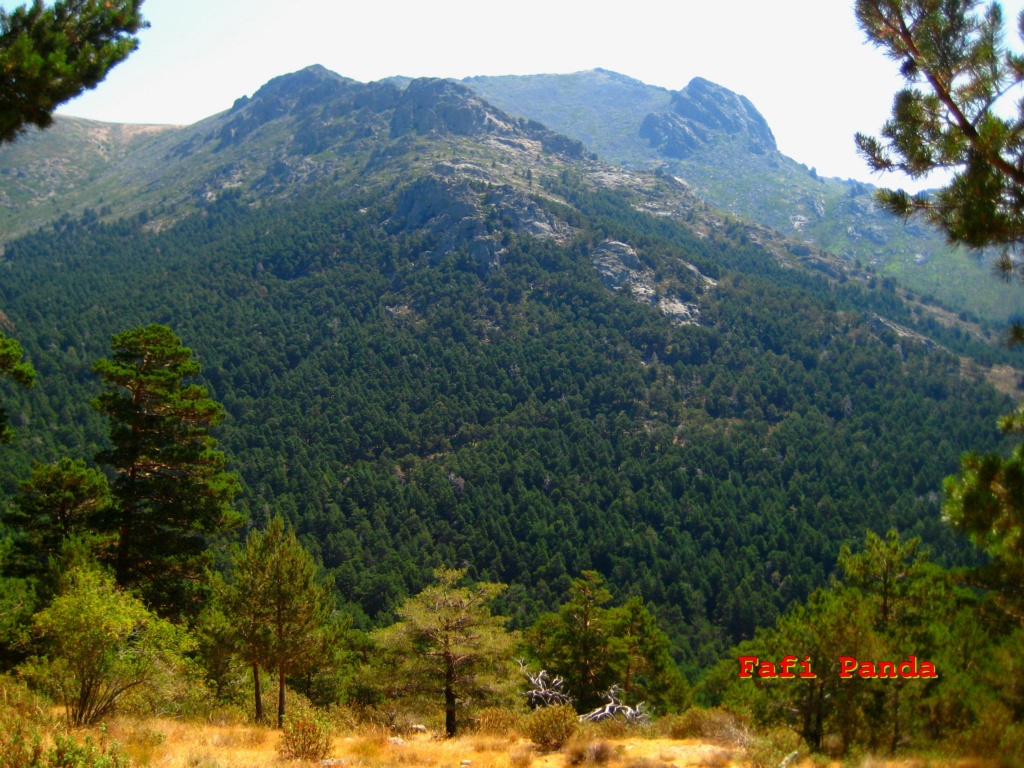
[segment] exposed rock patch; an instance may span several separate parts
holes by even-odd
[[[518,234],[562,240],[571,234],[571,229],[566,223],[556,219],[534,200],[509,185],[494,186],[473,178],[485,173],[479,166],[463,163],[450,164],[442,163],[435,166],[434,171],[410,184],[399,193],[393,219],[401,228],[426,229],[438,236],[429,256],[435,263],[453,251],[465,247],[482,270],[489,271],[500,266],[503,249],[499,233],[510,229]]]
[[[660,295],[653,270],[645,266],[634,249],[626,243],[607,240],[596,247],[592,254],[592,262],[603,284],[612,291],[626,291],[636,302],[658,307],[664,314],[672,316],[679,324],[692,324],[698,321],[700,313],[699,306],[693,302],[686,302],[677,297]],[[714,285],[715,281],[702,275],[694,265],[682,263],[708,284]]]

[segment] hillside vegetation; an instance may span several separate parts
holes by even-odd
[[[559,729],[602,703],[652,707],[662,728],[704,716],[694,700],[779,749],[795,741],[816,752],[944,748],[967,754],[1012,754],[1019,748],[1022,688],[1011,659],[1020,632],[967,570],[981,557],[940,520],[940,486],[965,451],[1006,449],[995,423],[1012,402],[985,381],[994,368],[1012,383],[1012,353],[992,344],[981,327],[948,315],[876,273],[709,208],[670,175],[645,175],[607,166],[571,139],[496,109],[458,84],[433,80],[362,85],[315,67],[274,80],[226,112],[184,129],[163,131],[102,170],[103,209],[91,184],[69,185],[70,212],[4,244],[0,289],[5,332],[18,339],[39,377],[33,390],[4,389],[15,438],[0,454],[0,483],[11,502],[3,520],[0,662],[30,685],[17,696],[48,694],[74,723],[100,723],[104,712],[264,719],[264,692],[277,692],[279,726],[305,712],[313,736],[334,705],[348,706],[353,722],[399,731],[420,721],[446,734],[525,716]],[[844,681],[836,660],[847,631],[878,659],[929,658],[944,670],[938,679]],[[812,655],[821,678],[787,687],[737,678],[737,655],[778,656]],[[132,683],[103,710],[73,696],[82,658]],[[575,708],[538,707],[529,716],[519,658],[530,672],[561,676]],[[91,478],[72,513],[41,490]],[[894,611],[876,576],[890,566],[907,569]],[[21,722],[47,704],[18,709]]]

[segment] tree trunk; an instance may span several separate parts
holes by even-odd
[[[258,663],[254,662],[252,666],[254,685],[255,715],[255,722],[262,724],[264,721],[264,714],[262,698],[260,676]]]
[[[282,729],[284,725],[285,709],[285,668],[283,664],[279,666],[279,683],[278,706],[278,728]]]
[[[450,683],[445,686],[444,692],[445,696],[445,721],[446,735],[450,738],[455,736],[457,728],[456,715],[456,697]]]
[[[890,754],[895,754],[897,748],[901,737],[900,718],[900,688],[898,686],[893,692],[893,703],[891,719],[892,723],[892,730],[889,748]]]

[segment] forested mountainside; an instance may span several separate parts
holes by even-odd
[[[605,160],[637,169],[661,169],[681,178],[710,204],[836,254],[851,263],[869,264],[919,293],[934,296],[953,311],[975,315],[997,325],[1024,311],[1024,296],[1015,287],[990,279],[991,260],[948,248],[940,235],[916,222],[902,223],[876,207],[872,199],[873,185],[827,177],[779,152],[770,126],[749,99],[697,76],[675,93],[613,72],[599,69],[568,74],[466,78],[463,82],[490,102],[511,113],[531,118],[579,140]],[[899,180],[882,177],[878,184],[899,186]],[[863,126],[869,133],[877,126]]]
[[[509,583],[501,604],[519,627],[564,599],[572,579],[588,568],[601,572],[618,599],[641,594],[672,638],[675,655],[692,672],[828,580],[842,544],[893,526],[922,536],[946,565],[974,556],[938,519],[940,484],[965,450],[997,447],[996,419],[1011,403],[983,381],[986,367],[1011,358],[959,324],[941,325],[932,308],[907,298],[893,283],[709,210],[671,179],[615,170],[589,157],[579,143],[491,107],[459,84],[430,80],[362,85],[316,68],[277,79],[229,111],[185,129],[166,130],[110,165],[71,194],[109,207],[66,216],[4,245],[0,283],[4,328],[22,343],[40,378],[31,392],[4,390],[18,438],[2,452],[2,483],[10,493],[33,459],[92,458],[105,442],[105,427],[88,403],[100,388],[90,369],[118,331],[153,322],[171,325],[203,363],[203,382],[230,413],[218,436],[245,488],[239,503],[257,527],[282,512],[335,580],[337,592],[364,625],[388,620],[397,601],[424,588],[435,566],[467,567],[472,577]]]

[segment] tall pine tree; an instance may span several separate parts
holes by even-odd
[[[155,324],[118,334],[112,340],[113,356],[97,362],[93,369],[107,389],[92,404],[111,420],[110,449],[99,453],[96,460],[113,468],[115,475],[111,488],[115,502],[104,523],[119,536],[113,559],[118,582],[125,586],[138,586],[149,603],[164,616],[193,615],[203,594],[204,572],[210,540],[240,526],[244,518],[230,506],[240,487],[236,476],[225,471],[225,459],[208,430],[224,418],[224,411],[201,385],[184,385],[182,380],[200,374],[201,366],[170,328]]]

